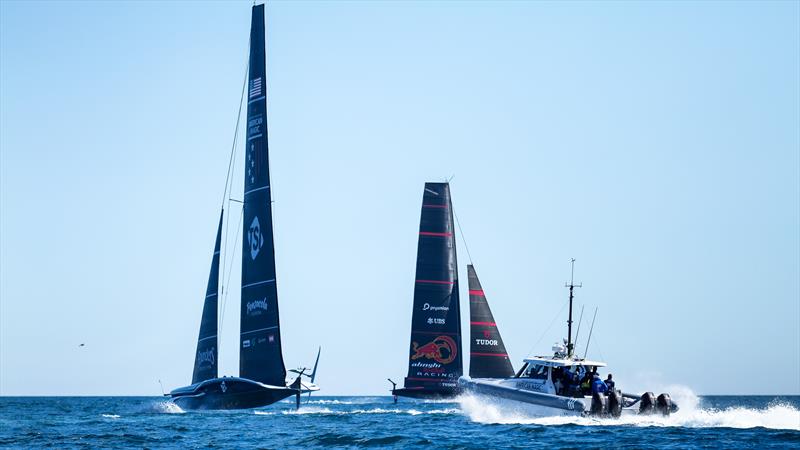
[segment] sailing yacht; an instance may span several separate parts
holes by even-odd
[[[288,381],[282,355],[276,277],[270,184],[267,131],[264,4],[253,6],[250,36],[249,69],[247,80],[247,117],[245,177],[244,181],[240,336],[239,340],[240,364],[238,377],[218,377],[218,286],[223,213],[219,221],[197,344],[192,384],[174,390],[167,394],[175,404],[185,409],[236,409],[261,407],[295,395],[299,407],[301,393],[320,390],[314,383],[319,355],[311,373],[306,375],[306,369],[291,370],[297,374],[294,380]]]
[[[455,396],[458,392],[457,380],[463,374],[462,363],[460,312],[456,249],[452,205],[449,182],[427,182],[424,187],[419,231],[410,343],[407,375],[404,380],[404,387],[399,389],[391,379],[393,395],[396,401],[398,396],[417,398],[445,398]]]

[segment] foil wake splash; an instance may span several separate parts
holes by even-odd
[[[595,426],[680,427],[691,428],[735,428],[740,429],[759,428],[800,431],[800,409],[788,403],[777,400],[771,402],[765,407],[730,406],[722,407],[705,406],[699,397],[686,387],[674,386],[670,388],[681,407],[679,411],[667,417],[655,415],[645,416],[623,416],[617,419],[600,419],[585,417],[543,415],[516,402],[490,399],[482,396],[462,395],[457,398],[461,412],[473,422],[487,424],[572,425]]]

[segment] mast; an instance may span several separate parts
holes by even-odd
[[[573,292],[575,287],[582,287],[582,283],[576,285],[574,282],[574,266],[575,258],[571,258],[571,278],[569,283],[565,283],[565,287],[569,287],[569,305],[568,328],[568,342],[567,344],[568,358],[571,358],[573,355],[574,345],[572,342],[572,327],[573,319],[572,321],[573,303]]]
[[[272,217],[267,133],[265,39],[264,5],[253,5],[249,57],[246,157],[244,175],[242,265],[240,351],[240,376],[274,386],[285,386],[286,372],[281,350]]]

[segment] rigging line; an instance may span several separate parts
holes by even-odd
[[[223,195],[222,204],[224,205],[227,196],[229,181],[232,185],[231,174],[233,167],[233,163],[235,155],[235,151],[238,138],[242,108],[244,101],[247,85],[249,66],[249,49],[250,45],[249,43],[247,53],[248,55],[247,60],[240,98],[240,102],[238,110],[237,118],[229,163],[228,171],[226,176],[225,189]]]
[[[465,249],[467,253],[469,261],[470,261],[470,265],[473,265],[473,263],[469,249],[466,241],[465,236],[456,212],[455,213],[455,208],[451,207],[459,230],[459,234],[461,235],[462,241],[464,244]],[[452,200],[451,198],[451,202],[452,204]]]
[[[565,301],[559,311],[554,317],[547,328],[529,350],[526,355],[526,357],[531,355],[531,353],[537,345],[541,342],[552,327],[556,321],[561,315],[569,302]]]
[[[225,308],[227,301],[229,290],[225,290],[224,293],[221,309],[221,313],[218,325],[218,330],[221,330],[224,321],[225,313]],[[237,231],[236,236],[234,240],[234,248],[232,258],[235,257],[237,248],[236,244],[238,241],[239,236],[239,232],[242,228],[241,225],[243,218],[243,207],[240,213],[239,223],[237,226]],[[228,270],[228,274],[226,278],[226,282],[225,285],[228,285],[232,272],[233,264],[231,264]],[[219,337],[218,340],[218,347],[220,347],[222,339],[222,333],[218,332]]]
[[[239,106],[229,162],[229,166],[227,171],[222,203],[224,210],[225,199],[230,197],[229,193],[232,188],[233,178],[235,167],[232,162],[236,159],[238,138],[242,112],[242,107],[245,96],[247,84],[249,68],[249,43],[248,45],[245,72]],[[225,217],[225,238],[221,249],[222,259],[222,274],[224,274],[227,263],[229,227],[230,209],[230,201],[228,201],[228,206],[227,213]],[[227,284],[223,283],[220,287],[224,292]]]
[[[598,349],[598,354],[600,355],[601,361],[607,361],[603,355],[603,354],[600,348],[599,342],[597,336],[595,336],[594,340],[596,345],[597,351]]]
[[[584,358],[585,360],[588,353],[592,335],[597,313],[599,307],[595,307],[595,310],[592,321],[587,342],[587,346],[584,353]]]
[[[577,345],[579,336],[580,328],[581,330],[583,312],[584,312],[585,305],[582,305],[577,328],[575,339],[575,348],[577,348]]]

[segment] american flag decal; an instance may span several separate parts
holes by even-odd
[[[263,78],[260,77],[250,80],[249,87],[249,98],[252,98],[256,97],[261,96],[262,92],[262,79]]]

